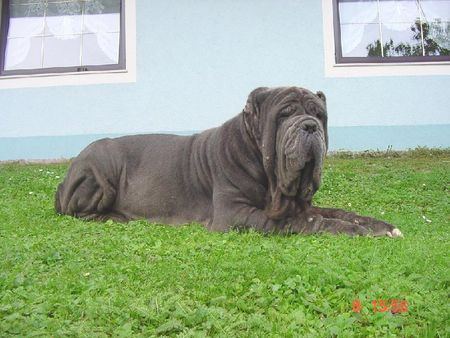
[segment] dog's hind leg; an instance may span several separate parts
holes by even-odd
[[[95,164],[90,161],[75,161],[71,166],[65,180],[58,187],[55,199],[55,207],[57,212],[61,214],[65,214],[88,220],[102,220],[112,219],[118,221],[126,221],[126,218],[112,209],[116,198],[116,190],[114,186],[115,177],[108,178],[104,173],[103,174]]]

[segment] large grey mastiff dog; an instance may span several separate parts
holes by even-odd
[[[265,233],[299,233],[308,234],[321,232],[344,233],[352,235],[401,236],[401,232],[386,222],[337,209],[312,207],[312,199],[320,184],[323,164],[328,144],[326,99],[322,92],[313,93],[306,89],[295,87],[257,88],[249,96],[244,111],[219,127],[190,136],[160,135],[141,135],[99,140],[91,144],[74,159],[63,183],[59,185],[56,195],[56,209],[58,213],[70,215],[88,220],[104,220],[127,221],[135,219],[147,219],[154,222],[177,224],[197,222],[214,231],[225,231],[235,228],[252,228]]]

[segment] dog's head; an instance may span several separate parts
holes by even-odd
[[[295,87],[283,87],[279,88],[256,88],[249,96],[244,112],[244,121],[247,131],[254,140],[260,150],[265,171],[268,176],[270,200],[268,211],[273,218],[283,217],[302,203],[309,203],[320,185],[322,167],[328,144],[326,98],[322,92],[313,93],[306,89]]]

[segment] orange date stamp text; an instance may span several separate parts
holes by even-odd
[[[383,312],[387,312],[389,311],[393,313],[404,313],[408,312],[408,304],[406,300],[401,300],[393,299],[391,300],[373,300],[371,303],[374,313]],[[359,313],[362,309],[362,304],[360,300],[354,300],[352,303],[352,311],[355,313]]]

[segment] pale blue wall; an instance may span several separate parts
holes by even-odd
[[[324,71],[321,0],[137,0],[137,83],[129,84],[58,87],[0,90],[0,137],[16,137],[35,136],[200,130],[218,125],[241,111],[248,93],[257,86],[297,85],[325,92],[328,98],[330,126],[438,124],[450,124],[450,76],[343,78],[324,78]],[[450,146],[450,139],[445,137],[442,146]]]

